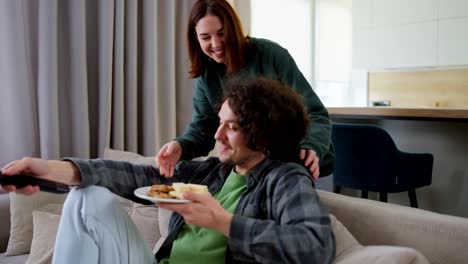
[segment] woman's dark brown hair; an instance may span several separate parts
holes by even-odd
[[[262,77],[254,78],[243,76],[237,76],[232,78],[228,79],[225,88],[223,101],[227,100],[229,106],[238,119],[240,128],[246,139],[248,147],[253,150],[263,151],[269,154],[270,158],[286,161],[293,161],[297,162],[299,159],[299,143],[306,134],[309,122],[309,118],[301,96],[290,87],[284,85],[278,81]]]
[[[246,62],[247,39],[242,30],[242,25],[238,16],[230,4],[225,0],[198,0],[193,6],[190,13],[187,30],[187,37],[189,57],[191,62],[191,68],[189,72],[191,78],[195,78],[201,75],[204,71],[208,62],[209,57],[203,53],[197,38],[197,36],[195,28],[199,20],[208,15],[210,15],[218,17],[224,29],[225,41],[225,62],[228,75],[235,73],[244,67]]]

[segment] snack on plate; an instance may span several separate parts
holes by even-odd
[[[148,196],[160,198],[171,199],[175,199],[175,197],[169,195],[169,192],[175,190],[171,187],[173,186],[167,185],[162,184],[160,185],[152,185],[147,193]]]
[[[157,185],[152,185],[147,193],[148,196],[160,198],[171,199],[183,199],[183,193],[187,191],[191,191],[197,193],[205,193],[209,194],[208,189],[206,185],[192,184],[187,184],[178,182],[171,185],[163,185],[165,184]]]
[[[189,191],[197,193],[209,193],[206,185],[193,184],[177,183],[173,183],[172,186],[174,189],[174,191],[170,191],[169,194],[170,195],[179,199],[183,199],[183,193]]]

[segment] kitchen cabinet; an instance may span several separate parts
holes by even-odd
[[[451,19],[443,20],[439,21],[439,31],[438,46],[439,66],[453,66],[464,65],[468,64],[468,17],[463,18]]]
[[[370,70],[456,66],[468,66],[468,35],[465,30],[468,26],[468,0],[353,0],[353,37],[352,62],[353,68]]]
[[[373,0],[371,9],[372,9],[373,20],[377,29],[382,27],[425,22],[437,19],[437,0]]]
[[[389,27],[383,27],[378,30],[371,31],[371,39],[373,39],[374,46],[372,50],[370,64],[375,68],[397,68],[424,67],[437,64],[437,50],[436,45],[437,41],[436,22],[428,22],[426,23],[419,23],[398,25]]]
[[[439,16],[438,14],[439,19],[457,18],[464,17],[468,17],[468,0],[438,0],[438,10]]]

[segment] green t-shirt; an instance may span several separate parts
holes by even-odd
[[[159,264],[165,264],[169,263],[174,264],[182,263],[186,264],[189,263],[212,264],[224,263],[226,251],[227,239],[225,235],[214,230],[185,224],[182,228],[173,244],[170,257],[162,260]],[[242,194],[246,188],[246,181],[245,176],[236,173],[232,171],[220,191],[214,194],[214,198],[218,200],[224,209],[233,213],[237,205]]]

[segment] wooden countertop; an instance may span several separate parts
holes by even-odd
[[[405,108],[383,107],[327,107],[331,118],[354,118],[358,119],[362,118],[369,119],[390,119],[413,120],[428,120],[451,121],[461,121],[468,122],[468,109],[458,109],[436,108]]]

